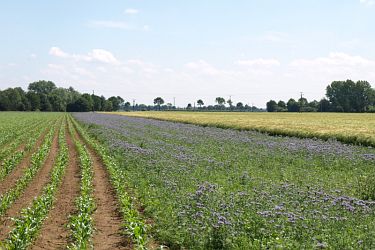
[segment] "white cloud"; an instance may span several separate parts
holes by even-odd
[[[114,56],[111,52],[101,49],[95,49],[91,52],[89,53],[89,57],[93,59],[92,60],[101,62],[111,64],[119,64],[119,62]]]
[[[304,67],[308,68],[315,67],[323,67],[321,68],[328,67],[375,67],[375,61],[370,60],[360,56],[355,56],[349,55],[345,53],[336,52],[332,52],[326,57],[321,57],[313,59],[302,59],[294,60],[290,65],[294,67]]]
[[[190,62],[186,64],[185,65],[186,68],[194,71],[197,72],[209,75],[216,75],[220,74],[220,70],[219,70],[204,60],[200,60],[195,62]]]
[[[258,58],[260,59],[246,60],[240,60],[235,63],[240,66],[253,67],[268,67],[279,66],[282,64],[276,59],[268,59]]]
[[[49,53],[51,55],[58,57],[64,58],[68,58],[70,56],[67,53],[63,52],[60,48],[56,47],[51,47]]]
[[[260,40],[268,42],[283,43],[291,42],[290,41],[290,40],[287,33],[274,31],[269,31],[264,34],[264,35],[260,37]]]
[[[139,13],[139,10],[137,9],[129,8],[125,10],[124,13],[130,15],[135,15]]]
[[[72,59],[76,61],[97,62],[114,65],[116,65],[120,64],[119,60],[110,52],[106,50],[102,49],[94,49],[86,55],[78,54],[70,54],[65,52],[61,49],[58,47],[52,47],[49,52],[49,54],[56,57],[68,59]]]
[[[95,28],[106,28],[119,29],[130,30],[134,30],[135,28],[134,26],[126,22],[122,21],[103,20],[95,20],[89,22],[89,26]]]
[[[370,6],[375,4],[375,0],[360,0],[360,3],[366,5]]]

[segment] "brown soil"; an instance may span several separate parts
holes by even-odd
[[[43,188],[48,182],[50,179],[50,173],[54,164],[59,149],[58,140],[58,129],[56,129],[53,140],[50,152],[45,162],[41,168],[31,182],[27,187],[24,192],[15,203],[11,206],[7,212],[3,217],[0,226],[0,240],[5,239],[11,230],[13,223],[10,218],[16,216],[20,212],[22,208],[29,206],[32,202],[34,198],[40,194]]]
[[[127,237],[121,234],[122,230],[122,219],[118,205],[118,203],[115,192],[109,180],[109,176],[100,158],[89,146],[88,148],[93,164],[94,177],[93,181],[94,189],[94,195],[96,206],[96,210],[93,216],[96,231],[93,236],[93,243],[94,249],[132,249],[131,240]],[[81,142],[85,142],[78,136]]]
[[[41,136],[38,139],[32,150],[29,152],[19,164],[19,165],[14,168],[4,180],[0,182],[0,195],[4,193],[8,190],[15,185],[16,181],[22,176],[24,171],[29,165],[31,160],[32,154],[36,152],[37,149],[41,146],[46,135],[48,131],[48,128],[47,130],[43,132]]]
[[[49,213],[48,218],[45,220],[40,232],[39,236],[31,249],[65,249],[69,243],[69,237],[70,233],[67,227],[69,220],[69,215],[74,214],[76,210],[75,205],[75,199],[79,196],[80,188],[80,171],[78,155],[73,141],[68,131],[66,131],[66,136],[69,152],[69,164],[67,167],[62,183],[59,189],[54,207]]]

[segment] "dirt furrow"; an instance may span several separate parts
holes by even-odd
[[[4,180],[0,182],[0,195],[4,193],[15,185],[16,181],[22,176],[25,170],[30,164],[31,158],[33,153],[35,153],[37,149],[41,146],[45,137],[48,132],[47,128],[38,139],[33,148],[21,161],[19,165],[15,167],[15,169],[6,176]]]
[[[65,249],[69,243],[69,237],[70,233],[67,227],[69,220],[69,215],[74,214],[76,209],[75,206],[75,199],[79,196],[80,188],[80,171],[78,155],[73,141],[67,129],[66,136],[69,152],[69,164],[67,167],[63,180],[56,197],[56,201],[53,208],[50,212],[47,219],[44,222],[38,237],[31,249]]]
[[[41,168],[28,186],[24,192],[19,198],[9,209],[5,215],[1,218],[0,231],[0,240],[4,240],[7,236],[11,230],[13,223],[11,218],[16,216],[20,212],[22,208],[29,206],[32,202],[34,198],[40,194],[43,188],[48,182],[50,179],[50,173],[54,164],[59,149],[58,140],[58,129],[56,129],[55,132],[50,152],[45,162]]]
[[[94,197],[96,205],[96,210],[93,216],[95,229],[96,229],[93,238],[93,243],[94,249],[133,249],[129,238],[121,234],[122,228],[122,219],[118,205],[118,203],[115,192],[110,182],[109,175],[99,156],[87,145],[93,164],[94,177],[93,181],[94,189]],[[78,135],[79,140],[84,144],[84,140]]]

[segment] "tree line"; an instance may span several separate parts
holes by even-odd
[[[335,81],[326,87],[326,97],[321,99],[319,102],[315,100],[310,102],[305,98],[302,97],[297,100],[291,98],[286,103],[281,100],[277,102],[273,100],[267,101],[266,106],[268,112],[375,112],[375,91],[367,81],[359,81],[355,82],[351,80],[344,81]]]
[[[74,112],[103,111],[115,111],[120,109],[121,105],[125,105],[123,99],[119,96],[113,96],[107,99],[103,96],[99,96],[92,94],[86,94],[88,93],[81,94],[72,87],[66,88],[57,87],[52,81],[46,81],[42,80],[28,84],[28,91],[24,91],[21,87],[11,88],[0,91],[0,111],[35,111]]]
[[[203,99],[199,99],[194,103],[188,103],[186,107],[180,108],[175,107],[172,103],[166,103],[162,97],[156,97],[153,102],[155,106],[149,106],[144,110],[164,110],[162,111],[168,110],[174,110],[197,111],[232,111],[255,112],[266,111],[253,105],[244,104],[241,102],[237,102],[235,105],[230,98],[226,100],[222,97],[215,97],[215,105],[209,105],[205,106]],[[229,106],[225,106],[226,103]]]

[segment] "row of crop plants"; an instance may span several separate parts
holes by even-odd
[[[43,143],[31,157],[30,166],[26,168],[22,176],[17,180],[15,185],[12,187],[5,193],[0,196],[0,216],[4,214],[7,210],[21,195],[37,173],[49,155],[56,127],[61,121],[57,121],[51,128],[48,133],[45,137]]]
[[[88,151],[84,145],[80,142],[76,136],[74,129],[69,120],[68,124],[69,130],[70,135],[74,142],[79,156],[79,162],[81,170],[81,179],[80,196],[77,198],[76,203],[77,213],[70,217],[69,225],[68,226],[71,231],[72,241],[69,247],[72,249],[85,249],[92,248],[92,235],[94,231],[93,220],[92,216],[95,210],[95,203],[93,195],[93,164]]]
[[[39,139],[45,130],[53,125],[53,121],[50,121],[43,124],[37,123],[35,127],[29,129],[24,133],[20,136],[14,139],[12,143],[5,149],[0,152],[0,159],[1,163],[0,172],[0,181],[4,179],[22,160],[25,156],[31,152],[38,139]]]
[[[41,166],[48,155],[49,154],[55,130],[59,126],[59,148],[58,155],[52,170],[49,183],[44,187],[41,195],[34,199],[32,203],[29,207],[22,209],[20,216],[11,219],[15,222],[13,230],[9,234],[6,240],[0,244],[0,248],[11,249],[27,249],[33,242],[36,238],[55,201],[58,190],[64,176],[69,160],[69,156],[65,133],[67,125],[70,136],[73,140],[79,156],[79,163],[81,170],[81,185],[80,194],[76,201],[76,213],[69,216],[69,224],[65,225],[70,229],[70,240],[69,249],[90,249],[93,247],[92,242],[92,236],[94,232],[94,227],[93,214],[96,209],[93,194],[93,164],[86,146],[78,139],[75,131],[70,122],[65,119],[62,124],[55,124],[48,133],[42,145],[32,157],[32,163],[30,167],[17,183],[15,187],[10,190],[1,197],[1,211],[0,216],[4,214],[14,201],[16,201]]]
[[[42,115],[35,113],[30,113],[24,114],[10,113],[6,114],[2,113],[0,120],[1,125],[0,126],[0,144],[1,148],[6,148],[7,144],[13,141],[13,140],[27,132],[28,130],[36,125],[43,123],[47,120],[53,120],[58,118],[60,116],[57,114],[53,114],[45,116],[46,115]]]
[[[123,219],[124,233],[130,237],[135,244],[138,249],[146,249],[148,241],[147,232],[147,226],[134,204],[133,200],[126,190],[126,186],[125,174],[123,170],[119,167],[115,159],[111,155],[107,148],[102,145],[89,136],[89,135],[75,120],[71,118],[70,120],[74,125],[75,128],[83,139],[99,156],[103,162],[109,174],[111,183],[115,190],[120,207],[120,211],[122,215]]]
[[[65,125],[60,125],[59,132],[59,152],[51,173],[50,181],[44,188],[41,195],[34,199],[31,205],[21,211],[21,216],[13,219],[15,221],[15,225],[5,242],[6,248],[13,249],[26,249],[34,240],[49,212],[52,206],[59,187],[62,181],[69,160],[68,149],[65,138]]]
[[[26,188],[36,175],[45,162],[50,153],[55,131],[58,131],[58,138],[59,150],[48,183],[43,189],[40,195],[33,200],[29,207],[22,209],[20,215],[13,219],[14,227],[4,242],[0,242],[0,248],[11,249],[27,249],[33,242],[37,236],[55,201],[56,196],[68,165],[69,159],[68,146],[66,140],[66,128],[68,128],[69,134],[73,141],[79,157],[79,164],[81,171],[80,193],[76,200],[76,213],[71,215],[67,226],[70,230],[70,240],[69,249],[89,249],[93,247],[92,238],[95,231],[94,227],[93,214],[96,208],[94,196],[93,177],[93,163],[88,149],[85,144],[92,148],[101,158],[109,173],[111,182],[115,189],[122,213],[125,233],[130,236],[138,249],[146,249],[147,239],[147,227],[133,203],[132,199],[125,189],[126,185],[123,171],[118,166],[116,162],[107,149],[91,138],[79,124],[70,117],[64,116],[64,119],[52,120],[42,126],[38,126],[16,139],[19,146],[23,143],[22,139],[29,138],[25,145],[26,151],[20,156],[16,156],[19,151],[13,152],[13,161],[3,161],[13,163],[8,166],[0,168],[0,181],[10,173],[19,163],[23,156],[29,152],[46,126],[50,126],[41,144],[31,156],[30,164],[23,174],[9,190],[0,196],[0,216],[4,215],[11,206],[24,192]]]
[[[36,132],[40,131],[41,128],[46,126],[50,121],[46,122],[42,121],[34,121],[30,123],[29,122],[28,126],[24,126],[23,128],[18,129],[17,127],[13,128],[8,128],[7,131],[10,135],[11,141],[7,143],[6,142],[1,146],[0,151],[0,162],[1,162],[8,156],[18,149],[28,138],[36,136]]]
[[[33,174],[35,174],[37,170],[42,164],[48,154],[56,127],[59,126],[59,148],[58,155],[52,170],[49,183],[44,187],[41,195],[34,199],[30,206],[22,210],[20,216],[12,218],[15,222],[13,230],[9,234],[7,238],[0,246],[6,249],[27,249],[36,238],[55,201],[56,196],[65,173],[66,167],[68,166],[69,158],[68,148],[66,140],[66,126],[68,126],[69,133],[75,144],[79,157],[79,162],[81,170],[81,188],[80,195],[76,200],[76,213],[69,216],[69,224],[65,225],[70,229],[70,242],[69,249],[88,249],[92,248],[92,235],[94,231],[93,220],[92,216],[95,210],[95,205],[93,195],[93,183],[92,185],[93,173],[92,162],[88,151],[84,145],[76,137],[74,129],[66,119],[63,124],[55,125],[49,132],[43,144],[33,156],[33,163],[31,167]],[[2,198],[3,209],[2,215],[22,193],[21,187],[19,192],[11,190]],[[23,181],[17,183],[23,183],[22,187],[26,187],[28,181],[31,181],[33,175],[26,174],[22,178]]]

